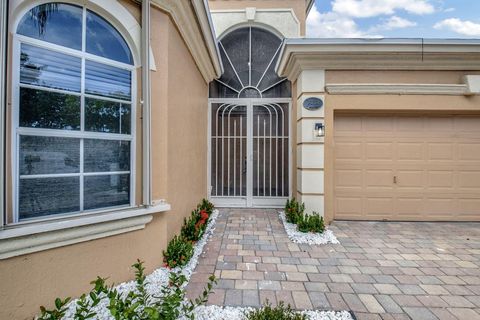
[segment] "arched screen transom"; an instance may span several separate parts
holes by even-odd
[[[270,32],[261,28],[251,27],[244,27],[231,32],[219,41],[219,48],[224,68],[224,72],[220,78],[213,81],[210,85],[210,98],[278,98],[291,96],[291,86],[289,81],[285,78],[279,77],[274,70],[282,42],[282,40]]]

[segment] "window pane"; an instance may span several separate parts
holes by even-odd
[[[130,202],[130,174],[123,174],[121,175],[88,176],[84,177],[84,210],[103,208],[124,205],[128,205]]]
[[[79,202],[80,190],[79,177],[59,177],[55,178],[20,179],[19,192],[19,216],[20,220],[48,215],[57,214],[80,211]]]
[[[133,59],[129,48],[124,39],[116,29],[107,21],[91,11],[87,11],[86,38],[86,51],[92,54],[129,64],[133,64]]]
[[[131,73],[130,71],[86,60],[85,89],[86,93],[122,99],[129,100],[131,96]]]
[[[275,55],[276,51],[279,47],[281,43],[281,40],[268,31],[262,29],[256,28],[252,28],[252,82],[255,87],[259,81],[266,70]],[[273,61],[271,65],[274,65]]]
[[[19,169],[21,175],[49,174],[72,173],[79,173],[79,164],[80,140],[73,138],[50,137],[34,136],[20,136]]]
[[[244,87],[250,85],[250,76],[249,72],[250,68],[249,64],[250,52],[250,28],[246,27],[234,31],[225,36],[221,41],[221,43],[243,84]],[[224,64],[229,64],[227,57],[222,55],[222,60]]]
[[[25,44],[21,44],[21,51],[20,82],[22,83],[46,87],[66,90],[80,92],[81,72],[81,59],[71,56],[53,51]]]
[[[85,103],[85,131],[105,132],[112,133],[130,134],[130,124],[131,120],[130,109],[130,105],[122,103],[101,100],[90,98],[86,98]]]
[[[71,95],[26,88],[20,88],[20,101],[19,124],[22,127],[43,128],[52,129],[75,130],[80,130],[80,97]]]
[[[128,141],[111,140],[89,139],[84,139],[84,172],[100,172],[123,171],[130,171],[130,142]]]
[[[30,10],[22,19],[18,26],[17,33],[23,35],[74,49],[81,50],[82,42],[82,14],[83,8],[71,5],[58,3],[46,3],[38,6]]]

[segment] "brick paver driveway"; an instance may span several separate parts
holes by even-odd
[[[282,300],[299,309],[313,308],[333,310],[351,310],[360,319],[480,319],[480,223],[398,223],[376,222],[334,222],[330,227],[342,244],[320,246],[296,245],[288,239],[275,210],[223,209],[218,219],[214,235],[208,244],[189,285],[189,294],[194,295],[199,293],[210,273],[215,272],[220,281],[210,299],[210,304],[256,306],[268,298],[272,303]]]

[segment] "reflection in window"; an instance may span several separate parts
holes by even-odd
[[[86,37],[87,41],[86,46],[86,51],[92,54],[129,64],[133,64],[133,58],[126,42],[117,30],[113,28],[113,26],[104,19],[87,9]]]
[[[82,49],[82,24],[83,8],[69,4],[55,3],[48,3],[34,7],[23,17],[18,26],[17,33],[21,35],[78,50]]]
[[[53,137],[31,136],[20,136],[20,157],[19,161],[20,167],[20,175],[52,174],[67,173],[79,173],[80,144],[80,139],[73,138]]]
[[[131,73],[130,71],[87,60],[86,62],[85,79],[85,89],[86,93],[115,98],[129,100],[131,97]]]
[[[85,198],[85,209],[87,210],[96,209],[104,207],[109,207],[127,205],[129,204],[130,192],[130,176],[127,174],[115,175],[87,176],[85,178],[84,196]]]
[[[46,3],[33,8],[22,18],[17,31],[22,37],[15,38],[20,49],[16,58],[19,64],[18,99],[14,107],[18,110],[18,121],[15,125],[14,140],[17,150],[16,176],[17,186],[17,220],[127,205],[131,204],[131,169],[132,149],[132,85],[133,59],[126,42],[112,25],[98,15],[81,7],[63,3]],[[82,27],[87,31],[82,41]],[[26,37],[36,39],[26,41]]]
[[[80,211],[80,180],[78,176],[76,177],[33,178],[27,179],[20,179],[19,188],[19,216],[20,220],[31,218],[35,218],[48,215],[76,212]]]
[[[85,152],[84,161],[85,161],[84,168],[85,172],[105,172],[128,171],[130,170],[130,141],[111,140],[89,139],[84,139],[84,154]],[[102,149],[101,153],[97,152]]]
[[[26,44],[22,44],[21,48],[20,69],[20,79],[21,83],[57,89],[80,92],[81,86],[81,59],[76,57]]]
[[[80,130],[80,97],[73,95],[27,88],[20,88],[20,113],[19,126],[25,127],[51,129],[74,130]]]
[[[114,133],[130,134],[130,128],[131,116],[130,111],[131,107],[130,104],[87,98],[85,101],[85,130],[90,131]]]

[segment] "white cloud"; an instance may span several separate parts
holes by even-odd
[[[457,9],[450,7],[452,8],[448,8],[443,11],[446,12],[449,13],[447,12],[452,12],[456,10]]]
[[[320,13],[315,5],[313,6],[307,19],[307,37],[328,38],[343,37],[347,38],[364,37],[369,37],[367,34],[359,30],[358,26],[352,18],[344,16],[334,12]]]
[[[461,20],[457,18],[449,18],[435,24],[434,28],[438,30],[449,30],[463,35],[470,36],[480,36],[480,23],[476,23],[471,21],[465,20]]]
[[[351,17],[360,18],[365,18],[383,15],[390,15],[394,14],[396,10],[406,10],[407,12],[420,15],[433,13],[435,10],[434,6],[427,0],[333,0],[332,7],[334,12]]]
[[[383,24],[379,26],[381,27],[379,28],[388,30],[404,28],[413,27],[417,25],[417,23],[397,16],[392,16]]]

